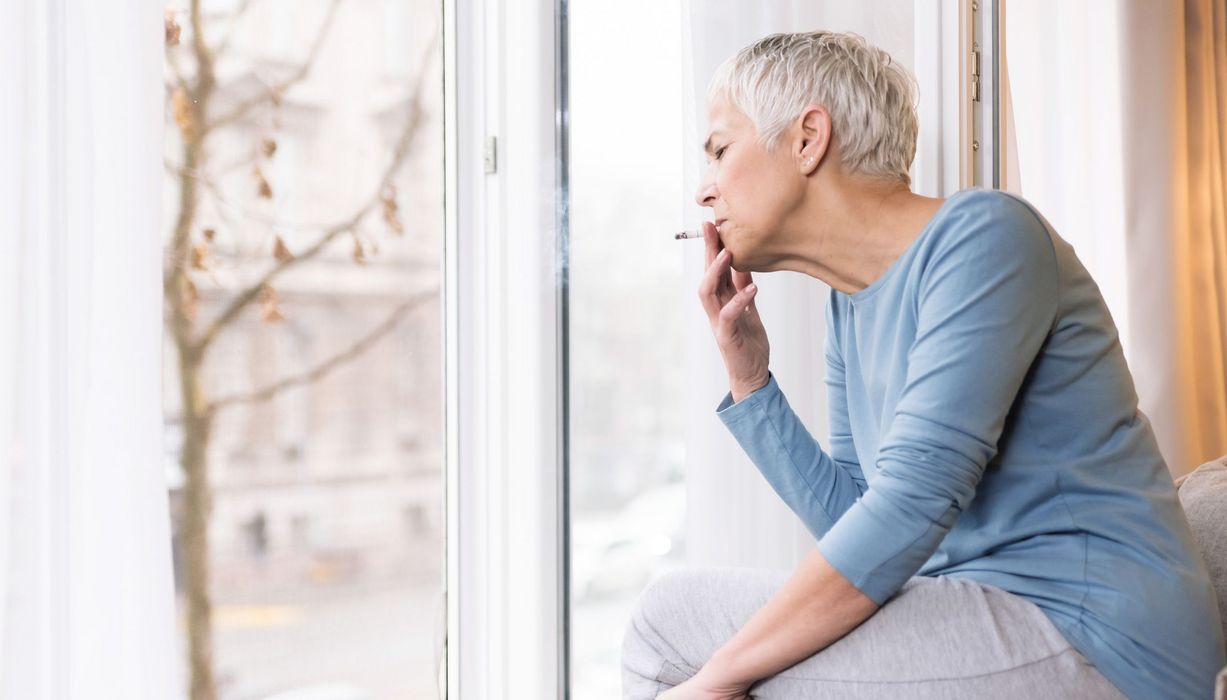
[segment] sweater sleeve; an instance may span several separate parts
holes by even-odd
[[[1046,228],[1024,204],[1008,201],[957,221],[930,250],[916,285],[916,335],[907,355],[906,378],[887,432],[880,444],[868,490],[820,540],[819,550],[853,585],[881,605],[923,566],[970,502],[987,465],[993,458],[1009,411],[1029,369],[1054,324],[1059,296],[1055,253]]]
[[[855,447],[849,416],[844,363],[839,318],[839,308],[835,300],[837,292],[831,289],[826,310],[825,364],[827,369],[824,380],[827,390],[829,433],[829,453],[834,462],[851,476],[857,487],[858,496],[866,491],[867,486]]]
[[[821,538],[861,494],[864,484],[859,465],[851,457],[837,460],[827,453],[810,434],[788,403],[772,374],[767,384],[734,404],[730,392],[717,407],[717,414],[776,492],[801,520],[816,538]],[[842,369],[837,379],[842,391]],[[851,448],[850,433],[844,447]],[[847,423],[845,408],[843,424]]]

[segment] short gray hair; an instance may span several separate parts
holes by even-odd
[[[833,123],[833,138],[838,144],[843,165],[850,172],[910,183],[909,169],[915,154],[918,128],[915,79],[885,51],[869,45],[863,37],[850,33],[819,31],[802,33],[782,33],[770,35],[739,51],[716,70],[708,90],[708,101],[721,97],[752,119],[758,131],[758,141],[772,152],[784,131],[798,119],[808,104],[822,104],[830,112]]]

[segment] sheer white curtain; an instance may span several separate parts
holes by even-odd
[[[1178,476],[1227,450],[1222,425],[1227,424],[1222,371],[1199,371],[1193,349],[1197,332],[1222,333],[1221,323],[1210,329],[1206,321],[1192,322],[1199,310],[1223,302],[1211,283],[1195,288],[1197,261],[1213,258],[1216,249],[1207,241],[1214,224],[1209,208],[1194,206],[1190,192],[1212,183],[1189,169],[1190,158],[1201,157],[1190,149],[1191,88],[1186,84],[1187,62],[1197,60],[1197,52],[1186,53],[1198,8],[1209,3],[1150,0],[1126,3],[1105,0],[1067,3],[1054,0],[1008,2],[1005,45],[1014,129],[1007,139],[1017,159],[1003,186],[1032,200],[1071,245],[1097,282],[1120,331],[1122,344],[1138,390],[1140,407],[1151,422],[1170,470]],[[1200,19],[1208,29],[1216,26],[1209,16]],[[1209,108],[1208,124],[1220,122]]]
[[[160,389],[161,307],[160,197],[162,113],[161,80],[162,8],[150,0],[52,0],[0,4],[0,165],[0,461],[0,697],[56,700],[86,698],[162,699],[179,697],[168,514],[161,440]]]
[[[696,301],[687,317],[687,423],[687,550],[690,564],[791,568],[814,544],[813,538],[775,494],[713,412],[727,388],[727,376],[704,313]],[[913,65],[914,0],[893,0],[870,3],[785,0],[749,4],[736,0],[691,0],[683,3],[684,176],[683,222],[687,229],[697,229],[712,213],[693,202],[705,166],[701,146],[707,132],[706,87],[716,67],[740,48],[771,33],[826,29],[858,32],[911,69]],[[771,367],[787,398],[816,439],[826,445],[828,431],[823,352],[827,285],[797,273],[782,272],[755,276],[761,290],[757,302],[772,343]],[[702,245],[696,242],[685,266],[686,284],[696,291],[704,268]]]
[[[1127,76],[1122,93],[1126,221],[1128,237],[1131,315],[1136,328],[1134,351],[1148,386],[1142,398],[1153,421],[1163,429],[1159,437],[1171,470],[1177,476],[1227,452],[1227,282],[1227,130],[1227,4],[1221,0],[1140,0],[1126,4],[1121,11],[1121,74]]]

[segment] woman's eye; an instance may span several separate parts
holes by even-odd
[[[720,160],[723,154],[727,147],[727,145],[715,151],[715,156],[716,160]]]

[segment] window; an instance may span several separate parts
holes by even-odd
[[[904,64],[921,84],[919,155],[912,169],[916,190],[935,195],[957,190],[962,159],[973,151],[958,152],[960,102],[957,68],[961,21],[971,30],[971,10],[912,0],[890,0],[861,5],[840,2],[768,3],[742,8],[704,3],[653,3],[645,0],[619,3],[566,2],[569,45],[562,74],[568,76],[569,131],[565,155],[569,180],[569,353],[564,360],[569,378],[570,480],[570,687],[575,697],[616,697],[620,692],[620,645],[636,599],[649,581],[679,566],[724,565],[791,568],[814,543],[724,429],[713,410],[727,388],[724,368],[696,294],[703,268],[703,244],[673,239],[672,232],[696,228],[713,214],[693,203],[706,164],[700,146],[706,134],[705,91],[714,69],[740,48],[771,33],[826,29],[857,32]],[[826,437],[826,400],[821,363],[825,285],[806,277],[783,273],[755,276],[764,292],[758,301],[772,340],[772,368],[784,381],[790,402],[820,441]],[[982,161],[990,151],[991,128],[978,132]],[[982,77],[990,95],[990,72]]]
[[[194,3],[178,0],[169,10],[182,35],[167,47],[166,342],[163,366],[176,575],[187,680],[194,700],[330,690],[340,698],[439,698],[444,607],[442,327],[443,170],[441,5],[420,0],[374,3],[201,0],[200,27],[211,53],[198,55],[192,35]],[[216,80],[199,80],[206,68]]]
[[[685,321],[697,299],[685,281],[684,256],[697,250],[670,235],[681,228],[684,176],[682,165],[683,94],[677,89],[682,73],[680,5],[642,1],[625,3],[570,3],[570,180],[571,340],[570,344],[571,508],[571,691],[576,698],[620,697],[620,641],[636,597],[652,578],[683,563],[685,551],[685,366]],[[636,50],[628,50],[624,37],[634,35]]]

